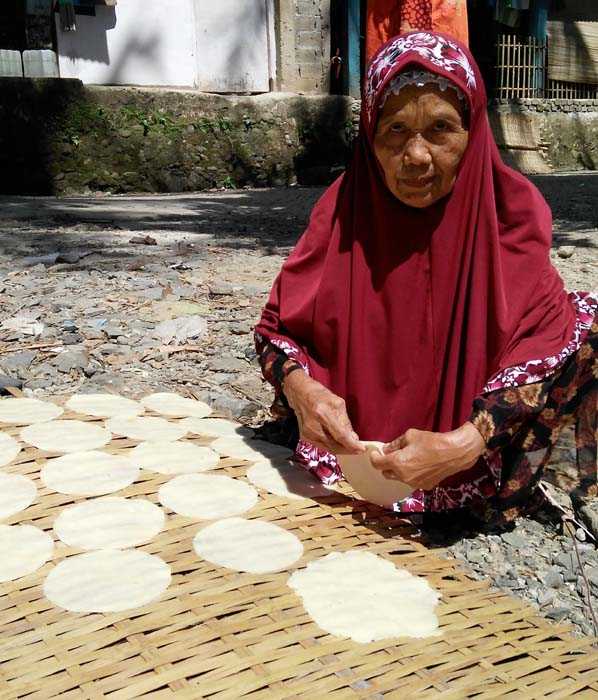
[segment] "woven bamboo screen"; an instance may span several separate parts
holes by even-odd
[[[522,37],[512,34],[503,34],[498,36],[497,45],[496,76],[496,97],[503,99],[515,99],[538,98],[575,100],[580,99],[598,99],[598,85],[550,79],[547,71],[548,49],[547,43],[531,37]]]
[[[263,575],[237,573],[202,560],[195,554],[190,542],[203,523],[170,513],[161,535],[139,549],[159,556],[171,566],[173,577],[169,588],[155,603],[119,614],[73,614],[54,606],[43,596],[41,582],[56,563],[78,552],[57,542],[53,560],[33,575],[0,585],[0,699],[46,700],[156,698],[228,700],[295,700],[413,698],[545,698],[598,697],[598,654],[592,647],[594,639],[574,639],[566,627],[548,622],[519,600],[490,589],[488,583],[472,580],[455,562],[427,549],[409,524],[358,500],[347,490],[319,500],[292,501],[261,492],[258,504],[243,517],[268,520],[296,534],[306,551],[294,569],[330,552],[367,548],[430,582],[443,595],[438,611],[442,635],[422,640],[404,638],[365,644],[331,636],[316,626],[287,582],[290,571]],[[8,519],[6,524],[29,523],[49,532],[62,508],[82,499],[51,492],[39,480],[39,471],[49,455],[29,447],[3,471],[31,476],[38,487],[38,499],[25,511]],[[118,494],[157,502],[157,488],[170,477],[143,471],[139,480]],[[219,471],[244,480],[248,464],[229,459],[221,461]],[[135,443],[118,437],[105,449],[125,454]],[[18,428],[1,428],[17,437]],[[67,412],[63,417],[84,418]]]

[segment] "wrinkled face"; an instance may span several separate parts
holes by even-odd
[[[441,91],[438,86],[431,84],[420,87],[413,85],[405,86],[398,95],[389,95],[380,115],[374,139],[374,151],[382,169],[388,189],[403,203],[416,208],[425,208],[446,196],[453,188],[459,165],[468,144],[468,132],[464,126],[460,101],[454,90]]]

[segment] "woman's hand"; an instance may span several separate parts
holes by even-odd
[[[283,390],[289,404],[297,416],[301,438],[320,448],[336,454],[356,454],[366,451],[353,429],[347,413],[344,400],[298,369],[290,374],[283,381]]]
[[[436,433],[414,429],[410,429],[403,435],[385,446],[383,456],[375,451],[370,454],[373,466],[383,472],[386,478],[400,480],[417,489],[429,490],[436,486],[446,478],[471,467],[483,453],[486,446],[482,437],[473,424],[468,422],[458,429],[447,433]]]

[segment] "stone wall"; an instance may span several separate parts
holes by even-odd
[[[90,191],[128,192],[133,191],[179,192],[213,188],[321,183],[330,181],[344,166],[349,155],[356,122],[356,103],[349,98],[334,96],[304,96],[274,93],[253,97],[229,97],[183,90],[87,87],[74,80],[32,80],[0,79],[3,98],[0,105],[0,193],[60,194]]]
[[[589,169],[594,170],[598,168],[598,100],[560,100],[522,99],[517,101],[497,100],[491,105],[490,118],[496,139],[506,161],[526,172],[535,173]]]
[[[347,97],[272,93],[251,97],[230,97],[179,90],[98,87],[86,88],[79,81],[8,79],[0,79],[3,98],[0,104],[0,189],[1,193],[60,194],[95,191],[122,192],[180,192],[222,187],[305,185],[329,183],[344,167],[350,158],[352,142],[357,131],[359,102]],[[568,104],[556,101],[493,104],[489,117],[504,158],[525,172],[596,169],[598,165],[598,102]]]
[[[330,0],[278,0],[277,25],[277,75],[278,89],[285,92],[328,94],[329,90],[330,64]]]

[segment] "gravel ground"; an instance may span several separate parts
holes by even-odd
[[[295,188],[274,190],[250,190],[163,196],[89,197],[69,199],[0,197],[0,373],[21,380],[26,394],[52,396],[75,392],[112,391],[137,397],[151,390],[176,390],[208,401],[220,412],[254,425],[266,419],[272,391],[261,381],[253,347],[252,330],[278,269],[306,224],[309,213],[322,190]],[[552,619],[572,622],[579,634],[592,634],[590,612],[571,537],[562,533],[558,521],[545,515],[520,521],[511,532],[481,532],[470,523],[447,521],[427,529],[429,545],[444,548],[471,568],[472,575],[491,579],[494,585],[526,598]],[[533,178],[553,207],[555,223],[553,259],[569,288],[596,289],[598,276],[598,209],[598,174],[574,174]],[[578,544],[596,609],[598,605],[598,551],[579,534]],[[555,468],[571,466],[571,445],[565,440],[555,455]]]

